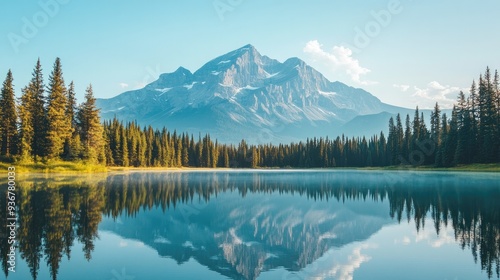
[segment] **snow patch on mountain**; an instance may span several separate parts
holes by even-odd
[[[245,117],[242,116],[238,114],[234,113],[230,113],[228,114],[230,118],[234,121],[238,123],[241,123],[245,121]]]
[[[157,96],[161,96],[171,90],[173,88],[170,88],[166,87],[168,88],[156,89],[154,90],[157,91],[161,93],[161,94]]]
[[[319,90],[318,89],[319,94],[326,96],[333,96],[337,94],[336,92],[327,92]]]
[[[271,74],[266,71],[264,72],[266,76],[266,78],[271,78],[279,74],[280,72],[273,73]]]
[[[193,82],[189,85],[184,85],[182,86],[189,90],[198,82]]]
[[[119,108],[110,110],[102,111],[102,113],[108,113],[117,112],[122,110],[126,107],[124,106],[120,107]]]
[[[232,87],[232,85],[220,83],[218,83],[220,86],[225,87]]]
[[[235,89],[235,92],[238,93],[243,90],[255,90],[260,88],[256,87],[255,87],[248,85],[247,86],[238,88]]]

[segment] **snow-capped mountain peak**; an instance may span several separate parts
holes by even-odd
[[[282,63],[259,53],[255,47],[249,44],[210,60],[194,73],[182,67],[171,73],[162,74],[159,78],[142,89],[126,92],[113,98],[98,100],[98,104],[102,109],[102,117],[106,119],[116,116],[126,121],[136,120],[140,124],[186,131],[194,134],[208,132],[223,142],[235,142],[245,138],[252,142],[287,141],[331,134],[343,124],[360,115],[380,113],[392,108],[364,90],[353,88],[339,82],[331,82],[320,73],[297,57],[290,58]]]

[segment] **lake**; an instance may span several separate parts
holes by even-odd
[[[500,279],[500,173],[325,170],[237,170],[233,171],[143,172],[106,175],[28,177],[17,181],[17,256],[15,273],[7,271],[7,236],[4,228],[0,235],[0,258],[3,270],[0,279],[18,280],[37,279],[104,279],[108,280],[177,279],[464,279]],[[6,181],[1,182],[0,210],[6,209]],[[7,224],[6,215],[2,210],[2,224]]]

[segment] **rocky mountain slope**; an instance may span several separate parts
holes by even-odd
[[[308,137],[335,136],[342,133],[342,126],[358,116],[387,112],[392,114],[408,110],[382,103],[379,99],[362,89],[351,87],[340,82],[331,82],[320,73],[298,58],[290,58],[282,63],[261,54],[250,44],[211,60],[194,73],[181,67],[174,72],[160,75],[159,79],[138,90],[129,91],[109,99],[98,99],[97,104],[101,109],[102,119],[117,118],[124,121],[136,121],[142,125],[151,125],[158,128],[165,126],[169,129],[195,134],[208,133],[223,142],[237,142],[244,138],[251,143],[285,142],[302,140]],[[349,131],[355,134],[366,134],[362,132]],[[373,126],[367,123],[367,128]]]

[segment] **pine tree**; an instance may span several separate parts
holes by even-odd
[[[445,144],[445,149],[443,157],[443,166],[453,166],[457,164],[456,157],[456,153],[458,142],[458,110],[454,105],[452,112],[452,117],[450,121]]]
[[[427,156],[425,164],[436,164],[436,158],[437,152],[441,143],[441,110],[437,101],[434,109],[431,113],[431,128],[429,137],[432,142],[433,143],[429,142],[429,147],[425,148]]]
[[[417,142],[417,147],[422,151],[425,156],[425,158],[423,164],[428,165],[432,164],[435,162],[435,158],[436,146],[426,125],[424,115],[422,111],[420,114],[420,121],[419,138]]]
[[[388,160],[388,164],[393,166],[396,162],[397,154],[397,135],[396,128],[394,124],[394,120],[392,116],[389,121],[389,131],[387,148]]]
[[[175,164],[176,167],[181,167],[182,165],[182,150],[183,152],[182,142],[181,138],[177,136],[175,140],[176,151]]]
[[[121,154],[120,162],[120,166],[128,167],[129,165],[129,160],[128,155],[129,157],[128,146],[128,139],[126,136],[126,132],[123,126],[124,125],[120,125],[119,134],[120,132],[120,149],[121,147],[120,156]]]
[[[412,151],[416,151],[419,149],[418,144],[420,140],[421,142],[421,122],[419,114],[419,110],[418,105],[415,110],[415,112],[412,125],[413,129],[412,137],[410,146],[410,150]],[[412,161],[414,160],[410,159],[408,160]]]
[[[121,133],[120,128],[122,124],[120,123],[116,117],[112,120],[109,130],[110,148],[112,152],[112,159],[113,165],[118,165],[118,166],[122,165],[122,157],[121,153],[123,149],[120,146],[122,142],[121,139]]]
[[[127,125],[127,129],[129,136],[128,135],[129,141],[128,149],[129,153],[129,162],[131,166],[135,166],[135,167],[139,166],[138,159],[138,151],[139,139],[137,131],[137,124],[134,122],[132,122]],[[161,137],[164,137],[163,133]]]
[[[71,125],[73,129],[74,130],[77,125],[76,118],[77,104],[76,99],[76,95],[74,87],[74,83],[72,80],[68,86],[67,93],[67,98],[66,115],[70,121]]]
[[[435,165],[438,166],[445,166],[447,162],[447,159],[445,158],[446,150],[446,140],[448,132],[448,128],[446,112],[442,115],[441,122],[442,122],[440,126],[441,129],[439,133],[442,140],[440,144],[435,146],[437,146],[437,150],[435,158]]]
[[[440,124],[441,126],[440,117],[441,112],[438,103],[436,102],[434,109],[434,110],[431,115],[431,139],[435,142],[437,146],[439,146],[441,142],[441,137],[440,132],[441,134],[441,129]]]
[[[33,134],[31,142],[32,145],[31,152],[36,163],[40,158],[45,156],[47,151],[47,115],[45,107],[44,86],[42,68],[39,58],[32,75],[32,79],[27,88],[27,90],[31,96],[31,105],[30,107],[32,120]]]
[[[204,153],[206,153],[206,151],[204,151],[202,142],[201,138],[201,134],[200,133],[198,142],[196,144],[196,166],[199,167],[205,167],[205,165],[203,163]]]
[[[404,138],[403,155],[406,157],[408,157],[411,151],[412,136],[411,132],[412,128],[411,126],[410,117],[408,113],[405,120],[405,131]]]
[[[228,168],[230,167],[230,165],[228,149],[225,147],[223,150],[223,167]]]
[[[218,164],[219,156],[219,145],[217,140],[216,139],[215,145],[212,146],[212,153],[211,160],[212,158],[211,166],[212,168],[216,168]]]
[[[473,80],[470,90],[468,109],[470,115],[471,123],[471,133],[469,136],[471,141],[471,145],[469,148],[471,155],[470,162],[474,162],[477,158],[478,146],[478,120],[479,116],[478,111],[478,100],[477,87],[475,81]]]
[[[146,148],[145,146],[146,152],[145,156],[146,158],[146,166],[152,166],[153,164],[152,160],[153,158],[153,150],[152,152],[153,145],[154,131],[152,127],[153,126],[148,126],[146,130],[144,132],[146,136]]]
[[[187,134],[183,134],[182,137],[183,144],[182,147],[182,166],[186,167],[189,166],[189,149],[190,149],[189,145],[190,143],[189,138]]]
[[[461,90],[459,94],[456,110],[457,122],[457,145],[454,158],[454,163],[467,163],[467,157],[466,152],[470,147],[470,140],[468,136],[471,126],[469,113],[467,107],[467,101],[463,92]]]
[[[252,146],[251,151],[251,168],[257,168],[258,164],[259,164],[258,157],[258,152],[255,146]]]
[[[393,163],[400,162],[399,158],[402,156],[403,149],[404,143],[404,135],[402,123],[400,114],[398,112],[396,119],[396,156],[397,154],[396,161]]]
[[[91,162],[97,163],[104,150],[103,128],[100,122],[99,111],[96,106],[91,84],[86,90],[85,101],[81,105],[78,111],[77,117],[81,140],[83,145],[83,158]]]
[[[56,58],[53,70],[49,78],[47,116],[48,125],[47,138],[47,155],[49,159],[59,159],[64,149],[64,143],[68,141],[73,133],[71,124],[72,118],[68,116],[68,103],[67,92],[62,74],[61,63],[59,58]]]
[[[67,160],[75,160],[80,156],[81,150],[80,134],[77,130],[76,114],[77,110],[77,104],[75,95],[74,85],[73,80],[68,86],[67,92],[67,96],[66,117],[70,123],[71,127],[70,129],[72,133],[70,137],[65,140],[64,147],[63,157]]]
[[[497,147],[494,146],[496,133],[495,122],[496,121],[495,110],[493,86],[491,80],[491,76],[489,68],[487,68],[484,77],[480,76],[479,89],[479,100],[478,104],[479,110],[478,147],[479,145],[479,162],[488,163],[493,162],[496,155]]]
[[[160,163],[161,161],[161,166],[168,167],[169,165],[169,156],[170,148],[167,139],[168,132],[167,132],[166,128],[163,128],[161,132],[160,139],[159,143],[161,147],[161,153],[160,151],[161,156]]]
[[[164,152],[165,149],[161,143],[160,131],[155,131],[155,137],[153,143],[153,156],[154,158],[153,163],[155,167],[164,166],[165,161],[164,158],[165,153]]]
[[[28,162],[32,161],[33,135],[34,137],[33,118],[32,114],[33,100],[33,96],[27,86],[22,89],[21,103],[18,109],[18,113],[20,122],[19,139],[19,153],[21,157],[21,161]]]
[[[107,166],[113,166],[114,164],[113,156],[110,144],[110,137],[109,128],[109,124],[105,121],[103,126],[104,132],[104,141],[105,159],[106,157],[105,164]]]
[[[15,102],[14,97],[13,78],[12,73],[9,69],[1,90],[0,103],[0,121],[1,125],[0,130],[1,140],[1,155],[4,156],[9,157],[17,153],[18,138],[17,137],[17,115]]]
[[[500,147],[499,149],[500,143],[500,78],[497,70],[495,70],[495,72],[493,84],[493,99],[495,106],[496,110],[495,111],[496,118],[495,122],[495,126],[494,126],[496,130],[495,144],[494,144],[497,148],[496,162],[500,162]]]
[[[141,133],[141,131],[139,127],[138,126],[137,131],[140,136],[139,142],[137,148],[138,146],[138,153],[137,151],[138,157],[138,166],[141,167],[145,167],[146,165],[147,160],[146,157],[146,137],[144,133]]]

